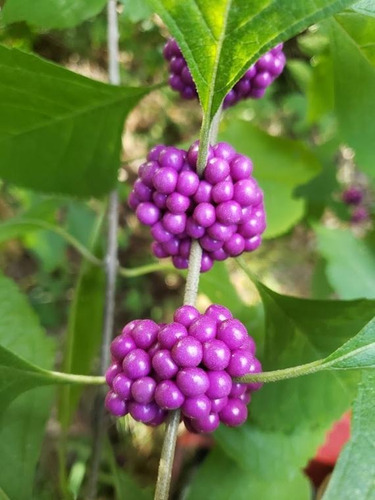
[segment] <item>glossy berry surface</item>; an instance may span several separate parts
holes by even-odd
[[[146,162],[139,167],[139,175],[129,196],[129,206],[136,214],[139,221],[149,227],[154,241],[151,246],[153,254],[158,258],[171,257],[175,267],[179,269],[187,269],[191,244],[193,240],[198,240],[203,250],[201,265],[201,273],[210,270],[215,260],[222,260],[239,255],[245,251],[255,251],[261,243],[261,236],[267,226],[263,203],[263,193],[252,175],[253,166],[250,159],[236,152],[231,145],[221,142],[209,147],[206,167],[201,177],[197,176],[196,165],[200,143],[196,142],[186,151],[162,145],[155,146],[149,153]],[[138,347],[143,348],[142,340]]]
[[[226,108],[232,106],[241,100],[250,98],[257,99],[262,97],[266,90],[283,71],[286,61],[283,51],[283,44],[279,44],[261,57],[258,61],[249,68],[244,75],[228,93],[224,100],[223,107]],[[195,85],[186,62],[175,39],[169,38],[164,47],[164,57],[169,65],[169,84],[172,89],[178,92],[182,98],[190,100],[198,97]]]
[[[182,306],[175,311],[172,323],[158,324],[150,320],[140,320],[134,321],[125,326],[122,333],[114,339],[111,346],[112,362],[106,373],[106,379],[109,389],[105,402],[106,409],[116,417],[122,417],[128,414],[137,421],[153,426],[159,425],[165,421],[169,411],[181,409],[181,415],[187,429],[192,432],[213,432],[221,422],[228,426],[241,425],[247,418],[247,405],[251,399],[251,393],[261,387],[261,383],[240,383],[232,379],[251,373],[259,373],[262,369],[260,362],[255,356],[255,344],[240,321],[232,317],[230,310],[218,304],[211,304],[202,315],[195,307],[187,305]]]

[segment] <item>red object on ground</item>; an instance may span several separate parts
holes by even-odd
[[[315,457],[315,461],[334,466],[343,447],[350,438],[350,423],[351,417],[349,412],[344,414],[340,420],[334,424],[333,428],[327,434],[325,443],[319,448]]]

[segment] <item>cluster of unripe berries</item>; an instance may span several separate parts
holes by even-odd
[[[233,318],[231,312],[225,307],[213,304],[202,314],[193,306],[184,305],[175,311],[174,322],[167,324],[158,324],[150,320],[135,320],[126,325],[121,335],[115,338],[111,345],[112,363],[106,374],[106,379],[110,389],[106,397],[106,408],[115,416],[123,416],[129,413],[136,420],[152,426],[160,425],[167,417],[168,411],[181,409],[181,415],[187,429],[193,432],[213,432],[221,422],[228,426],[239,426],[247,419],[247,405],[250,401],[252,392],[260,388],[261,384],[257,383],[246,384],[233,381],[233,377],[240,377],[247,374],[261,372],[261,365],[255,356],[255,344],[240,321]]]
[[[365,193],[363,188],[355,186],[351,186],[342,191],[341,198],[343,202],[351,207],[351,221],[354,223],[360,223],[369,219],[369,212],[367,208],[364,203]]]
[[[255,98],[261,98],[264,94],[268,86],[280,75],[284,68],[286,60],[283,50],[283,44],[279,44],[261,57],[258,61],[249,68],[244,75],[227,94],[223,103],[224,108],[230,107],[242,99]],[[168,61],[170,70],[169,83],[172,89],[179,92],[182,98],[187,99],[192,99],[197,98],[197,91],[188,66],[175,39],[170,38],[165,45],[164,50],[164,57]]]
[[[266,225],[262,191],[252,176],[253,165],[249,158],[236,152],[229,144],[222,142],[209,147],[206,166],[201,179],[197,172],[197,162],[200,143],[196,142],[187,151],[162,145],[155,146],[148,155],[147,162],[140,166],[138,176],[128,201],[141,223],[150,226],[153,238],[152,251],[157,258],[171,257],[175,268],[186,270],[192,239],[198,240],[203,250],[201,272],[209,271],[215,260],[219,261],[255,250],[261,244],[261,235],[265,229]]]

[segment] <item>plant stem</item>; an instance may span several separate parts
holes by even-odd
[[[284,369],[247,375],[235,379],[236,381],[241,382],[249,383],[256,382],[274,382],[287,379],[294,378],[324,370],[329,368],[329,364],[324,364],[324,359],[305,364]]]
[[[103,375],[108,366],[110,359],[110,344],[113,332],[116,282],[118,263],[118,244],[117,240],[118,220],[118,209],[119,205],[117,189],[114,189],[109,196],[107,248],[105,260],[106,284],[106,290],[103,331],[100,362],[100,371]],[[101,451],[106,427],[105,423],[104,390],[99,390],[94,406],[94,411],[95,419],[94,424],[93,447],[91,468],[88,486],[88,500],[94,500],[97,496],[97,483],[100,464]],[[110,83],[116,85],[120,84],[118,33],[117,4],[116,0],[108,0],[107,9],[108,51],[108,63],[109,79]]]
[[[105,385],[105,376],[89,376],[52,371],[47,371],[46,373],[53,378],[53,383],[64,384],[75,384],[96,385]]]
[[[171,412],[166,426],[166,430],[160,459],[154,500],[168,500],[170,488],[173,464],[177,438],[178,429],[181,413],[179,409]],[[198,293],[202,255],[202,249],[198,241],[194,240],[191,247],[189,258],[188,272],[186,282],[184,298],[184,305],[195,305]],[[206,114],[204,115],[200,135],[200,144],[197,165],[197,172],[200,176],[203,174],[207,161],[208,153],[210,144],[215,143],[221,116],[221,107],[211,122]]]

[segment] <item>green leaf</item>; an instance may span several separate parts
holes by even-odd
[[[124,10],[122,14],[123,17],[128,18],[131,22],[136,23],[150,17],[152,13],[152,11],[145,0],[120,0],[124,6]]]
[[[335,369],[352,369],[375,368],[375,317],[356,335],[324,360],[324,364],[328,364]]]
[[[362,380],[359,386],[358,394],[353,404],[353,421],[351,439],[342,452],[336,465],[327,489],[322,500],[350,500],[357,499],[374,498],[375,494],[375,485],[374,481],[375,473],[375,453],[374,446],[375,424],[373,402],[373,398],[375,383],[375,372],[371,371],[364,371],[362,375]]]
[[[172,34],[177,40],[187,61],[196,85],[203,109],[210,119],[214,116],[224,97],[252,63],[270,48],[302,31],[312,24],[343,9],[353,2],[349,0],[316,0],[310,3],[303,0],[267,0],[258,0],[254,2],[244,2],[240,0],[162,0],[148,0],[165,23]]]
[[[370,16],[375,17],[375,4],[373,0],[362,0],[357,3],[355,3],[352,7],[352,9],[361,14],[367,15]]]
[[[311,79],[310,79],[307,91],[308,105],[308,114],[307,118],[310,123],[317,123],[327,114],[333,111],[334,105],[333,65],[331,55],[326,53],[315,56]]]
[[[39,456],[46,424],[50,409],[53,394],[49,388],[37,388],[20,396],[8,406],[6,405],[23,390],[18,381],[14,383],[13,377],[17,378],[19,374],[17,370],[0,368],[0,384],[1,388],[0,403],[1,414],[0,419],[0,439],[2,452],[0,456],[0,483],[6,495],[13,500],[23,500],[27,498],[32,498],[32,488],[35,469]],[[53,344],[42,329],[35,314],[30,307],[13,282],[0,275],[0,330],[1,360],[5,358],[19,366],[26,363],[29,370],[29,363],[21,360],[14,354],[7,355],[6,350],[10,349],[19,355],[25,357],[31,362],[47,368],[52,367],[54,356]],[[30,385],[29,377],[23,377],[22,385]],[[39,374],[32,371],[31,378]]]
[[[330,283],[342,299],[351,299],[363,297],[368,298],[375,298],[375,256],[367,245],[365,241],[358,238],[348,229],[330,229],[323,226],[316,226],[315,231],[317,238],[318,248],[321,254],[326,260],[327,264],[326,273]]]
[[[35,0],[31,2],[27,0],[7,0],[3,9],[3,20],[7,25],[14,22],[25,21],[29,24],[48,29],[59,28],[57,29],[73,27],[87,19],[97,15],[102,10],[106,3],[106,0],[91,0],[88,2],[84,2],[73,0]]]
[[[220,426],[214,436],[224,452],[241,467],[248,471],[255,485],[259,482],[265,483],[270,492],[261,499],[271,500],[275,498],[272,486],[277,486],[280,495],[288,496],[291,481],[315,454],[318,447],[324,441],[326,432],[350,405],[357,380],[357,373],[331,371],[265,385],[262,389],[253,395],[249,410],[249,420],[243,427],[230,429]],[[326,357],[353,337],[373,316],[375,301],[362,300],[352,301],[318,301],[302,299],[280,295],[257,283],[265,307],[266,321],[264,354],[261,358],[264,370],[274,370],[302,364]],[[307,487],[297,495],[288,497],[308,500],[311,494]]]
[[[111,86],[88,79],[29,54],[0,46],[0,69],[2,76],[0,86],[0,176],[10,182],[44,192],[56,192],[79,196],[99,196],[108,192],[116,183],[121,147],[121,136],[124,120],[128,113],[149,90]]]
[[[267,220],[267,229],[265,233],[265,238],[272,238],[285,232],[298,222],[303,216],[306,202],[302,199],[296,199],[293,194],[297,186],[305,183],[318,174],[321,167],[319,161],[306,147],[302,142],[284,138],[271,136],[247,122],[239,120],[229,124],[219,136],[220,140],[228,141],[240,152],[250,157],[254,163],[254,175],[264,191]]]
[[[253,470],[245,468],[229,458],[225,454],[220,448],[216,448],[210,454],[198,471],[194,478],[192,485],[187,496],[188,500],[203,499],[227,500],[232,498],[238,500],[249,500],[250,498],[266,500],[281,500],[302,499],[309,498],[310,488],[307,478],[303,476],[302,472],[297,471],[292,475],[280,481],[276,479],[272,481],[268,481],[256,475]],[[247,453],[251,453],[250,449]]]
[[[70,311],[67,335],[65,340],[64,357],[62,365],[64,372],[69,373],[89,374],[92,368],[93,360],[98,353],[103,325],[103,317],[105,290],[105,277],[103,269],[85,261],[82,265]],[[68,427],[82,393],[82,387],[76,387],[66,386],[61,389],[59,401],[59,419],[64,429]],[[99,256],[101,255],[101,234],[102,218],[96,224],[92,232],[90,248]]]
[[[338,16],[330,22],[332,41],[332,52],[334,75],[335,103],[335,109],[342,138],[355,149],[357,165],[369,174],[374,176],[373,155],[373,145],[375,141],[375,130],[373,126],[375,114],[375,82],[374,49],[375,19],[351,13],[346,13]]]

